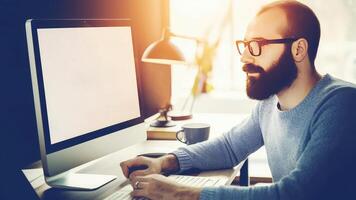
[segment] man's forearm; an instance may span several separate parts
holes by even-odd
[[[162,172],[169,174],[174,173],[180,170],[179,165],[179,164],[178,160],[176,156],[172,154],[169,154],[159,158],[161,160],[162,166],[161,164]]]

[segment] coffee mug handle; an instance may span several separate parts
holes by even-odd
[[[186,138],[182,136],[180,139],[180,135],[184,134],[184,130],[179,130],[181,131],[176,132],[176,139],[181,142],[187,144],[187,142]],[[183,134],[180,134],[181,133]]]

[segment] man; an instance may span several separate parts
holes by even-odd
[[[355,85],[337,79],[327,74],[322,76],[317,72],[314,64],[320,39],[320,27],[318,19],[310,8],[296,1],[278,1],[264,6],[258,13],[248,27],[244,41],[236,41],[241,55],[241,60],[244,64],[243,69],[247,74],[247,93],[250,98],[261,100],[253,111],[250,117],[220,137],[216,139],[185,147],[158,159],[139,157],[121,163],[121,167],[125,176],[130,178],[134,187],[133,196],[141,196],[153,199],[253,199],[352,199],[352,189],[356,187],[351,181],[355,176],[356,167],[353,161],[356,150],[356,89]],[[227,168],[235,166],[265,144],[269,164],[273,178],[273,182],[270,186],[250,187],[213,187],[193,188],[182,186],[170,181],[159,173],[163,172],[168,173],[183,171],[192,168],[198,168],[204,170]],[[137,165],[147,165],[148,169],[135,171],[129,175],[128,168]]]

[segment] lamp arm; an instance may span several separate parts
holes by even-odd
[[[182,35],[171,33],[170,32],[170,36],[179,38],[193,40],[197,42],[198,43],[204,43],[207,41],[205,40],[200,38],[188,36]]]

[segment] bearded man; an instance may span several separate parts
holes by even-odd
[[[353,182],[355,177],[356,131],[356,89],[355,85],[335,78],[328,74],[324,75],[319,74],[314,62],[316,57],[320,38],[320,24],[314,12],[307,6],[296,1],[278,1],[266,5],[259,11],[248,27],[244,40],[236,41],[243,65],[243,70],[247,75],[247,94],[250,98],[260,100],[258,104],[247,119],[216,139],[181,148],[163,157],[154,159],[142,157],[138,157],[121,163],[121,167],[125,176],[129,177],[135,187],[132,195],[136,197],[140,196],[152,199],[194,199],[248,200],[341,199],[356,199],[353,190],[356,186]],[[273,178],[273,182],[270,186],[252,187],[229,186],[196,188],[183,186],[173,183],[158,173],[165,172],[179,172],[194,168],[205,170],[232,168],[244,160],[261,146],[265,146],[269,164]],[[147,165],[148,169],[135,171],[129,175],[128,168],[137,165]]]

